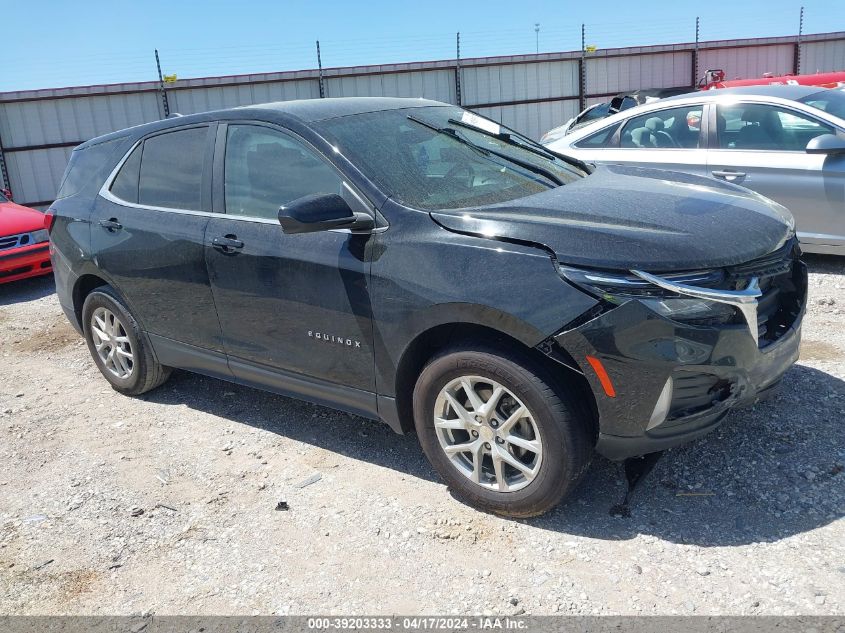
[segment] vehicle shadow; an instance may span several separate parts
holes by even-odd
[[[163,404],[186,405],[194,409],[222,417],[352,458],[390,468],[425,480],[434,481],[436,476],[421,451],[415,435],[397,435],[385,424],[318,405],[248,387],[182,371],[176,371],[164,386],[141,397],[149,401]]]
[[[36,300],[52,294],[56,291],[54,278],[52,274],[30,278],[4,284],[0,284],[0,306],[11,305]]]
[[[549,514],[526,522],[540,529],[607,540],[629,539],[643,533],[673,542],[710,546],[727,546],[774,541],[815,529],[845,515],[845,434],[841,420],[845,419],[845,381],[813,368],[797,364],[785,377],[781,393],[772,400],[733,413],[721,428],[700,442],[667,452],[631,495],[629,516],[611,515],[611,510],[621,502],[627,489],[622,466],[597,457],[573,496]],[[438,479],[423,456],[415,436],[397,436],[385,425],[285,397],[178,371],[167,385],[144,397],[153,402],[184,405],[341,454],[431,481]]]

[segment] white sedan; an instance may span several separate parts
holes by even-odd
[[[550,149],[588,162],[624,164],[678,171],[713,177],[749,188],[786,206],[795,216],[800,242],[805,252],[845,254],[845,92],[806,86],[756,86],[698,92],[664,99],[627,110],[587,125],[547,144]]]

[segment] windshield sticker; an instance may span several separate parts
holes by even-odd
[[[501,134],[501,129],[499,125],[475,114],[466,111],[462,113],[461,122],[486,131],[493,134]]]

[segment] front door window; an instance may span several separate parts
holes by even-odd
[[[272,219],[277,218],[279,207],[301,197],[311,194],[342,194],[342,179],[335,171],[303,144],[289,136],[273,129],[252,125],[228,125],[224,170],[225,209],[227,214]]]

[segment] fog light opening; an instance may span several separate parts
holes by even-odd
[[[667,380],[656,403],[648,425],[646,430],[651,430],[664,422],[668,415],[671,403],[673,391],[673,383],[671,375]]]

